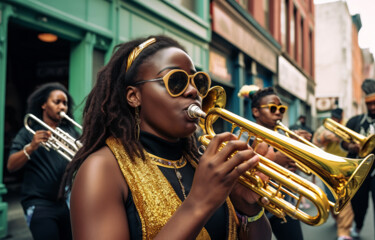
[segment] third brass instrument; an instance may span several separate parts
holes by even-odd
[[[342,158],[312,147],[259,125],[219,107],[215,107],[215,99],[221,99],[215,94],[225,94],[224,90],[217,90],[218,87],[214,87],[215,89],[208,94],[210,100],[214,106],[203,112],[198,106],[194,105],[190,106],[187,113],[192,117],[197,117],[204,118],[204,129],[206,134],[199,138],[203,145],[208,145],[210,141],[215,135],[213,128],[213,123],[216,118],[220,117],[232,124],[232,133],[236,128],[240,128],[241,132],[248,132],[249,136],[253,136],[259,141],[264,141],[305,166],[320,178],[328,187],[332,192],[335,198],[334,210],[337,214],[355,194],[367,175],[374,160],[374,156],[370,155],[363,159],[354,159]],[[328,217],[330,204],[324,191],[315,185],[303,178],[293,173],[264,157],[260,156],[261,161],[254,169],[241,176],[240,182],[261,196],[269,200],[269,204],[264,207],[279,217],[281,217],[286,214],[298,219],[309,225],[319,225],[325,222]],[[298,207],[301,200],[301,195],[310,200],[315,206],[317,210],[317,214],[312,216],[304,212]],[[259,171],[269,176],[272,181],[264,182],[253,172]],[[296,199],[296,204],[294,205],[284,199],[284,194],[287,194]],[[202,105],[205,106],[205,98]]]
[[[373,134],[367,137],[360,134],[350,129],[335,121],[330,118],[326,118],[323,123],[324,127],[337,135],[341,138],[346,142],[354,142],[360,145],[360,150],[358,155],[361,157],[365,157],[373,151],[375,147],[375,135]]]
[[[34,121],[43,127],[47,130],[51,131],[51,136],[46,142],[42,143],[42,146],[49,151],[51,149],[57,151],[58,153],[69,161],[71,161],[74,156],[78,150],[82,147],[82,143],[81,143],[63,130],[59,128],[54,129],[38,118],[34,115],[29,113],[25,115],[24,121],[24,125],[27,130],[34,135],[35,131],[29,126],[30,119]],[[63,112],[59,112],[61,117],[67,118],[67,120],[71,122],[74,122],[76,126],[82,129],[80,125],[70,118],[68,119],[66,114],[61,114]]]

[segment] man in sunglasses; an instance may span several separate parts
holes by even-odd
[[[261,89],[253,85],[244,85],[241,89],[238,95],[241,97],[248,97],[251,101],[252,114],[255,119],[256,123],[269,129],[274,130],[278,121],[282,121],[284,115],[287,109],[287,106],[283,105],[280,99],[272,87]],[[287,222],[285,222],[281,219],[268,212],[267,216],[271,224],[273,235],[279,240],[303,240],[303,235],[300,221],[287,216],[286,217]],[[293,172],[297,169],[294,161],[279,151],[275,151],[275,156],[274,160],[275,162]],[[246,141],[248,137],[246,133],[242,134],[240,139]],[[254,142],[250,139],[250,145]],[[288,196],[285,199],[289,201]]]

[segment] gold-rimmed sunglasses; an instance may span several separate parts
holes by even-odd
[[[211,81],[210,77],[207,73],[203,72],[197,72],[193,75],[189,75],[186,71],[179,69],[174,69],[169,72],[164,76],[162,78],[158,78],[149,80],[143,80],[135,83],[134,86],[142,84],[149,82],[159,81],[163,81],[166,88],[169,94],[173,97],[177,97],[183,94],[191,82],[194,87],[198,90],[198,94],[203,98],[206,96],[211,85]]]
[[[261,105],[260,108],[269,108],[269,109],[271,113],[275,113],[278,109],[281,114],[285,113],[288,107],[284,105],[268,104],[264,105]]]

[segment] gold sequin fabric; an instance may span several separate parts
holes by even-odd
[[[121,170],[132,193],[134,202],[140,218],[142,226],[142,239],[153,239],[161,229],[168,221],[176,210],[181,205],[181,201],[178,197],[173,188],[156,165],[152,163],[150,159],[144,161],[140,158],[135,158],[135,161],[131,161],[123,146],[119,140],[114,138],[108,138],[106,142],[109,147],[115,156],[117,160]],[[196,239],[208,240],[210,237],[206,229],[204,227]]]

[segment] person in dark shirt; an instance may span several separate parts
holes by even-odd
[[[33,134],[24,127],[20,129],[13,141],[10,150],[9,158],[7,164],[7,169],[12,172],[23,169],[24,173],[21,191],[21,202],[25,215],[26,221],[34,239],[72,239],[71,232],[69,210],[65,201],[58,201],[58,194],[62,176],[69,161],[56,151],[51,149],[48,150],[42,146],[51,137],[52,133],[34,120],[30,119],[29,126],[36,132]],[[59,83],[47,83],[36,89],[29,97],[27,103],[28,105],[27,112],[35,116],[53,129],[59,128],[74,138],[78,138],[78,132],[66,120],[61,118],[59,113],[62,111],[72,118],[71,110],[73,105],[73,101],[66,88]]]
[[[311,134],[310,140],[313,135],[314,131],[306,124],[306,116],[304,115],[300,115],[296,123],[288,128],[291,130],[304,130]]]
[[[350,118],[346,124],[346,127],[364,136],[369,136],[375,133],[375,79],[366,79],[363,83],[361,87],[365,94],[365,101],[367,109],[367,113],[357,115]],[[360,236],[360,232],[363,226],[366,213],[369,206],[369,195],[372,199],[374,205],[375,203],[375,176],[374,169],[374,164],[368,175],[356,194],[353,198],[351,202],[354,214],[354,225],[351,230],[352,237],[357,238]],[[359,156],[360,144],[353,142],[350,143],[344,142],[343,141],[342,146],[349,151],[347,157],[352,158],[358,158]],[[375,155],[375,149],[371,152]]]

